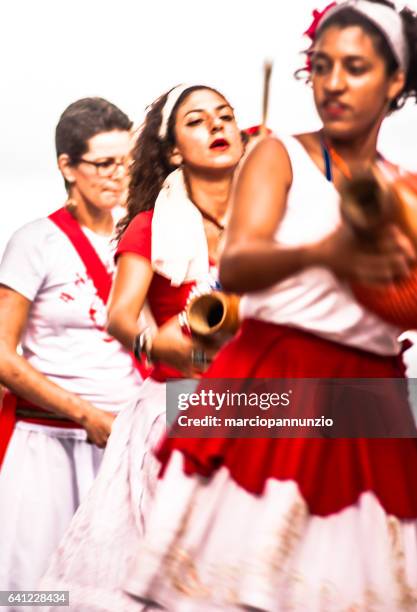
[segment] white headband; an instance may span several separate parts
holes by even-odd
[[[162,118],[161,123],[158,134],[160,139],[163,140],[167,137],[168,127],[169,120],[173,110],[181,95],[188,89],[193,85],[186,85],[182,84],[175,87],[170,91],[168,95],[164,106],[162,110]]]
[[[393,9],[385,5],[369,2],[366,0],[345,0],[328,10],[318,24],[319,29],[334,15],[346,8],[351,8],[368,18],[371,23],[378,28],[385,38],[398,63],[399,67],[405,72],[407,72],[409,59],[407,43],[403,28],[401,16]]]

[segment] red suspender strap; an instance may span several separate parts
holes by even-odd
[[[99,296],[105,305],[107,301],[111,290],[112,276],[107,270],[88,239],[82,230],[78,222],[65,207],[64,207],[49,215],[49,219],[55,223],[66,235],[73,245],[84,264],[87,272],[93,282]]]
[[[0,467],[1,467],[6,451],[16,423],[16,407],[17,399],[15,395],[6,391],[0,407]]]
[[[87,272],[93,282],[99,296],[105,305],[108,299],[112,282],[112,276],[106,269],[96,252],[81,228],[78,222],[69,212],[65,207],[64,207],[49,215],[49,219],[53,221],[68,237],[84,264]],[[150,370],[140,363],[131,355],[134,367],[138,369],[142,377],[145,378],[149,375]]]

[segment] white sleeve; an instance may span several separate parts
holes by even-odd
[[[42,225],[35,221],[26,225],[19,229],[13,234],[8,243],[4,252],[0,265],[0,283],[10,288],[19,293],[31,301],[33,301],[41,286],[46,275],[45,260],[42,249],[45,245],[42,233]]]

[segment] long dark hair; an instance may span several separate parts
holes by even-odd
[[[385,37],[381,32],[367,17],[348,6],[344,9],[339,11],[329,18],[318,30],[315,36],[315,41],[330,27],[335,26],[342,28],[353,26],[359,26],[371,37],[379,54],[385,62],[387,75],[391,76],[400,67]],[[389,110],[393,112],[403,107],[407,99],[414,99],[417,103],[417,15],[405,6],[399,13],[403,23],[403,27],[407,42],[409,62],[404,89],[397,97],[390,102]],[[394,4],[388,0],[366,0],[371,2],[389,7],[395,10]],[[297,71],[296,75],[300,75],[303,70]],[[311,53],[311,47],[306,53]]]
[[[169,157],[175,145],[175,125],[178,108],[187,97],[195,91],[203,89],[211,90],[223,97],[220,93],[213,88],[201,85],[197,85],[188,88],[181,94],[172,111],[168,122],[167,137],[163,140],[159,139],[159,131],[162,119],[162,111],[170,91],[161,96],[148,107],[146,116],[133,150],[133,162],[131,168],[131,175],[127,203],[127,214],[119,222],[117,226],[116,240],[120,240],[123,233],[133,218],[140,212],[153,209],[157,197],[164,181],[168,174],[176,168],[169,163]]]

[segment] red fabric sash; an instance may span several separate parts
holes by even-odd
[[[2,401],[2,405],[0,411],[0,469],[16,423],[19,420],[27,422],[55,427],[66,428],[74,428],[81,429],[82,426],[71,420],[41,408],[24,399],[19,397],[8,391],[6,391]],[[28,415],[19,415],[19,408],[24,410]],[[34,416],[29,416],[30,411],[34,411]]]
[[[88,275],[91,278],[99,296],[102,300],[106,305],[110,292],[112,283],[112,276],[107,270],[88,239],[82,230],[79,223],[70,213],[66,207],[64,207],[49,215],[49,219],[55,223],[66,235],[71,242],[84,264]],[[132,353],[131,355],[134,367],[139,371],[144,380],[149,374],[150,370],[136,360]]]
[[[9,442],[13,432],[16,421],[16,406],[17,398],[13,394],[6,392],[3,398],[0,413],[0,467],[1,467]]]
[[[66,235],[73,245],[84,264],[88,275],[93,282],[99,296],[105,305],[108,299],[112,282],[112,276],[107,270],[88,239],[82,230],[79,223],[70,213],[65,206],[51,214],[47,217],[56,224]]]

